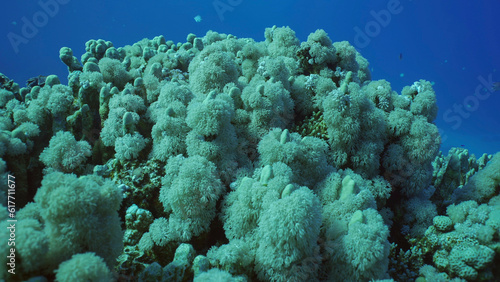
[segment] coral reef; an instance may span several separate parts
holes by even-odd
[[[0,198],[5,206],[0,213],[1,247],[0,280],[25,281],[30,279],[116,281],[448,281],[492,281],[500,277],[498,268],[500,248],[500,154],[476,157],[464,149],[451,149],[446,156],[439,150],[441,140],[434,121],[437,115],[436,96],[430,82],[421,79],[398,94],[386,80],[372,81],[367,60],[347,42],[333,42],[324,30],[316,30],[302,44],[289,27],[266,28],[264,42],[210,31],[202,38],[190,33],[185,42],[175,43],[159,36],[119,48],[102,39],[88,41],[80,60],[68,46],[60,49],[60,59],[68,68],[68,85],[63,85],[54,74],[23,87],[0,75],[0,179],[9,185],[0,189]],[[12,234],[8,217],[17,219],[14,256],[6,243]],[[15,207],[7,201],[15,193]]]

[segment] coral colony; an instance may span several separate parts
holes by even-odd
[[[203,38],[189,33],[186,42],[175,43],[160,36],[117,48],[109,41],[90,39],[80,60],[66,46],[60,50],[60,58],[68,67],[68,84],[64,86],[56,75],[34,77],[25,88],[3,76],[0,80],[0,166],[2,194],[0,265],[2,279],[9,281],[189,281],[491,281],[499,279],[500,225],[500,153],[476,157],[463,148],[452,148],[446,155],[439,151],[440,137],[434,121],[437,115],[436,96],[429,81],[420,80],[396,93],[387,80],[372,81],[367,60],[346,41],[333,43],[323,30],[317,30],[301,43],[289,27],[265,29],[265,42],[209,31]]]

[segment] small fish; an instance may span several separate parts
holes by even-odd
[[[401,52],[399,55],[399,59],[402,60],[403,58],[403,54]]]
[[[492,90],[495,91],[499,91],[500,89],[500,82],[494,82],[492,85]]]

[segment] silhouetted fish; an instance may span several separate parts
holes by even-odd
[[[495,91],[499,91],[500,89],[500,82],[494,82],[492,86],[492,90]]]

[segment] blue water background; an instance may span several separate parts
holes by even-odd
[[[264,29],[274,25],[291,27],[301,41],[306,41],[308,34],[320,28],[325,30],[333,41],[349,40],[369,61],[373,79],[386,79],[399,94],[403,87],[421,79],[433,81],[440,109],[436,123],[443,136],[442,150],[446,153],[450,147],[465,147],[478,156],[485,152],[490,154],[500,151],[500,91],[491,92],[486,82],[500,81],[500,34],[499,23],[500,1],[411,1],[407,0],[373,1],[282,1],[218,0],[198,1],[190,0],[166,1],[156,0],[134,1],[80,1],[72,0],[24,1],[14,0],[2,4],[4,13],[0,19],[0,71],[23,86],[28,78],[39,75],[57,74],[66,84],[67,68],[59,59],[59,49],[64,46],[72,48],[77,59],[85,52],[85,42],[90,39],[103,39],[111,41],[116,47],[132,44],[142,39],[162,35],[175,42],[185,42],[188,32],[202,37],[208,30],[234,34],[239,37],[251,37],[258,41],[264,40]],[[356,29],[369,33],[369,41],[362,44],[356,40]],[[23,37],[23,27],[26,22],[39,24],[37,29]],[[22,36],[25,40],[16,47],[9,39],[15,36]],[[47,5],[57,3],[57,8],[45,12],[43,4]],[[193,19],[198,14],[203,20],[198,22]],[[382,18],[391,10],[390,17]]]

